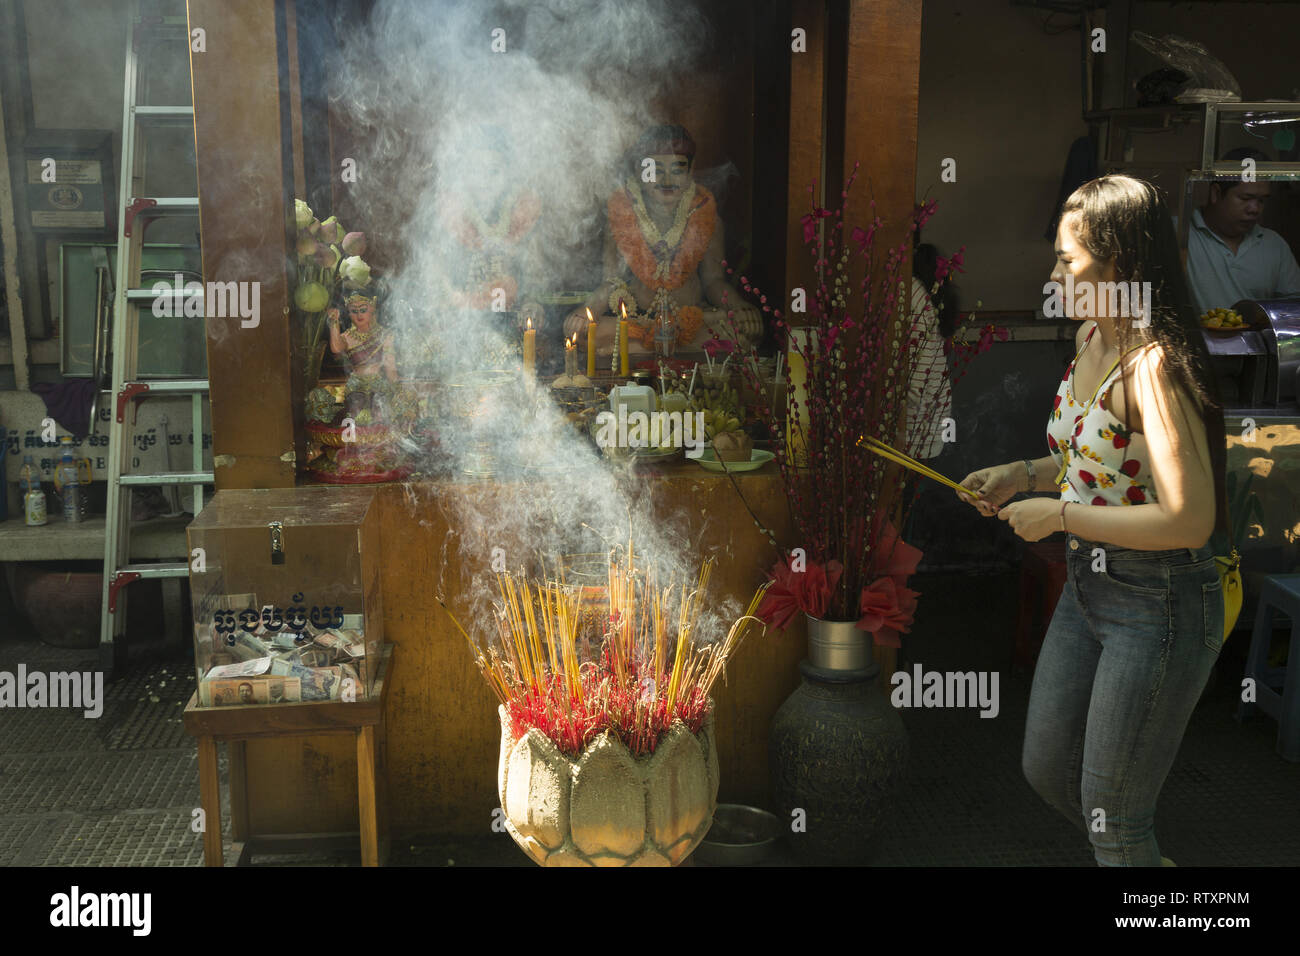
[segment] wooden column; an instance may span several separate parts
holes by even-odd
[[[848,7],[843,116],[829,116],[829,122],[843,124],[842,165],[846,176],[856,162],[861,163],[858,183],[850,195],[846,212],[846,232],[852,224],[867,224],[871,219],[870,200],[876,199],[875,213],[885,220],[882,232],[885,247],[894,246],[909,235],[907,230],[915,200],[915,170],[921,28],[921,4],[913,0],[852,0]],[[907,271],[910,275],[910,248]]]
[[[905,242],[906,252],[900,275],[905,284],[902,295],[910,296],[911,252],[909,226],[915,201],[915,191],[921,26],[921,4],[915,0],[853,0],[848,4],[843,114],[829,119],[843,124],[842,170],[847,178],[855,163],[860,163],[858,180],[848,198],[845,213],[845,234],[856,224],[867,225],[875,214],[884,220],[876,240],[882,268],[889,249]],[[880,682],[886,689],[897,662],[897,650],[877,645],[874,655],[881,668]],[[864,274],[860,259],[858,267],[849,269],[850,286],[856,289]]]
[[[782,306],[783,313],[789,310],[791,289],[802,286],[811,300],[815,286],[815,273],[810,252],[804,245],[802,218],[812,207],[808,190],[816,181],[818,205],[822,202],[825,110],[825,53],[827,13],[825,0],[795,0],[791,17],[791,29],[804,29],[806,36],[807,52],[791,52],[789,142],[789,177],[787,189],[787,214],[786,273],[788,286]]]
[[[876,201],[875,213],[886,221],[877,243],[886,247],[904,240],[914,203],[921,20],[921,5],[914,0],[794,0],[790,26],[806,30],[807,53],[791,53],[790,170],[787,198],[788,215],[786,260],[790,286],[810,287],[814,281],[811,260],[803,241],[802,217],[810,210],[809,186],[816,180],[818,205],[837,208],[843,180],[858,163],[860,173],[845,210],[846,229],[871,222],[871,199]],[[860,281],[863,267],[859,264],[850,279]]]
[[[922,5],[914,0],[794,0],[791,25],[806,30],[808,52],[791,54],[790,175],[787,196],[788,216],[786,262],[789,286],[807,288],[811,299],[816,274],[804,243],[802,218],[810,209],[809,184],[817,182],[816,198],[819,207],[838,208],[843,184],[857,164],[858,177],[845,205],[845,236],[856,225],[867,226],[877,214],[885,221],[876,239],[882,268],[889,248],[906,241],[914,203]],[[889,648],[876,648],[883,684],[894,670],[897,654]],[[854,257],[847,276],[851,288],[858,289],[866,264]],[[901,276],[910,277],[910,243]]]
[[[208,357],[216,482],[218,488],[293,486],[295,477],[289,286],[287,274],[290,208],[286,208],[283,106],[287,99],[287,78],[282,76],[279,49],[283,41],[285,4],[259,0],[188,0],[189,26],[205,30],[206,51],[191,53],[204,277],[207,282],[258,283],[259,324],[245,328],[239,317],[207,319]]]

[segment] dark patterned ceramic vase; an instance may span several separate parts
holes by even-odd
[[[871,634],[856,629],[854,623],[808,619],[810,659],[801,662],[802,683],[778,710],[772,724],[768,745],[773,800],[779,817],[792,825],[788,843],[801,862],[823,865],[851,865],[869,863],[879,843],[907,764],[908,739],[900,717],[876,682],[879,669],[871,654]]]

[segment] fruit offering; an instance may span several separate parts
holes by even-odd
[[[1226,308],[1214,308],[1204,313],[1201,318],[1201,324],[1207,328],[1229,330],[1246,328],[1243,317],[1234,310]]]

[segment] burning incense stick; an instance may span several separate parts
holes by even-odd
[[[697,734],[710,708],[710,693],[753,624],[761,624],[755,613],[769,585],[761,586],[720,643],[699,640],[698,630],[714,561],[704,561],[693,588],[685,589],[674,583],[662,588],[653,569],[637,569],[630,542],[621,560],[610,559],[608,570],[609,617],[597,660],[583,660],[579,649],[582,590],[553,581],[536,585],[507,574],[498,575],[499,604],[497,645],[479,644],[452,618],[471,646],[479,669],[508,713],[519,737],[536,727],[568,755],[577,756],[597,734],[608,731],[621,738],[635,755],[653,752],[660,738],[678,719]]]
[[[948,486],[969,497],[976,497],[972,491],[914,459],[869,436],[864,436],[858,439],[857,444],[878,455],[940,483]]]

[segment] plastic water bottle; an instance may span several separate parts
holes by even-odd
[[[24,457],[23,463],[19,474],[19,484],[24,506],[25,522],[27,526],[38,526],[47,524],[45,495],[41,487],[40,474],[34,463],[32,454],[28,453]]]
[[[72,456],[71,439],[65,436],[61,441],[62,457],[59,466],[59,476],[62,489],[63,514],[65,522],[80,522],[84,518],[82,505],[84,491],[79,482],[78,467]]]

